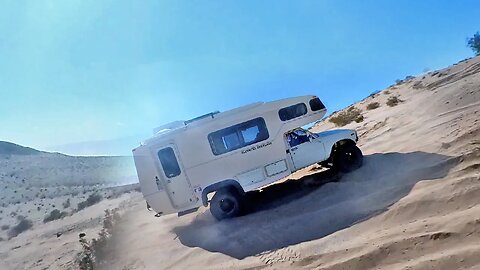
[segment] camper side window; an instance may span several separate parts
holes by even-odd
[[[178,176],[181,172],[177,159],[173,150],[171,147],[167,147],[162,149],[158,151],[158,156],[162,167],[166,177],[170,178]]]
[[[280,109],[278,113],[281,120],[283,121],[287,121],[301,116],[307,114],[307,108],[305,104],[304,103],[301,103],[294,105]]]
[[[316,111],[320,110],[325,109],[325,107],[323,103],[322,103],[318,97],[311,99],[309,102],[310,107],[312,111]]]
[[[212,151],[214,155],[220,155],[246,146],[268,139],[269,137],[268,131],[265,122],[263,118],[257,118],[249,121],[245,122],[229,127],[219,130],[209,134],[208,137]]]

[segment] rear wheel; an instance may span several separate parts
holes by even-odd
[[[241,211],[241,197],[236,190],[232,189],[223,189],[217,191],[210,202],[210,210],[212,214],[217,220],[221,220],[235,217],[240,215]]]
[[[345,145],[336,150],[333,157],[333,167],[334,169],[345,173],[350,172],[361,167],[363,163],[363,155],[360,149],[356,145],[350,144],[352,145]]]

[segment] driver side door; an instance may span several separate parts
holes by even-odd
[[[324,145],[318,137],[314,137],[310,135],[306,135],[306,137],[292,141],[289,141],[289,151],[288,151],[294,165],[295,170],[301,169],[321,161],[325,160],[325,152]]]

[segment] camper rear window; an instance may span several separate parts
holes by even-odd
[[[166,177],[169,178],[175,177],[179,175],[181,173],[179,165],[177,159],[173,150],[171,147],[167,147],[162,149],[158,151],[158,156],[164,172]]]
[[[320,110],[325,109],[325,107],[323,103],[322,103],[318,97],[316,98],[314,98],[309,101],[309,104],[312,111],[316,111]]]
[[[246,146],[268,139],[269,137],[268,131],[265,122],[263,118],[257,118],[213,132],[208,135],[208,139],[210,143],[212,151],[214,155],[220,155]]]
[[[294,105],[280,109],[278,113],[281,120],[283,121],[287,121],[301,116],[306,114],[307,112],[307,108],[305,104],[304,103],[300,103],[295,105]]]

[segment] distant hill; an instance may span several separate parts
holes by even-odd
[[[0,141],[0,155],[35,155],[39,154],[46,153],[29,147],[26,147],[9,142],[4,141]]]

